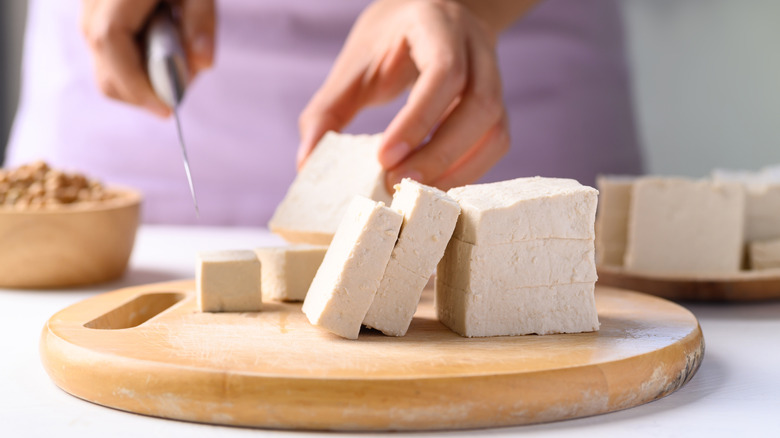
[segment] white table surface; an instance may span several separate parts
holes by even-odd
[[[53,291],[0,290],[0,383],[0,437],[46,436],[69,437],[156,437],[308,436],[324,434],[249,429],[196,424],[137,415],[95,405],[68,395],[53,384],[41,365],[38,350],[39,336],[46,320],[57,311],[83,299],[125,286],[194,277],[195,252],[214,249],[248,249],[279,240],[262,229],[199,228],[144,226],[140,230],[128,273],[121,281],[95,287]],[[663,399],[623,411],[593,417],[539,425],[469,431],[454,431],[439,433],[415,433],[409,435],[582,437],[587,436],[646,437],[733,437],[780,436],[780,301],[748,304],[685,304],[699,319],[706,340],[706,352],[700,370],[685,387]],[[383,434],[349,434],[353,436],[374,436]]]

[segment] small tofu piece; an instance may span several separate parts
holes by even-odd
[[[365,326],[382,331],[385,335],[394,336],[404,336],[410,325],[419,303],[422,292],[429,280],[429,276],[421,276],[408,270],[396,259],[391,257],[383,276],[379,287],[372,303],[363,321]]]
[[[441,322],[455,332],[466,337],[508,336],[513,335],[592,332],[598,330],[599,324],[594,295],[594,283],[579,283],[551,286],[544,286],[506,290],[493,289],[479,292],[454,288],[446,285],[437,279],[435,300],[438,317]]]
[[[410,179],[405,179],[397,185],[391,208],[400,212],[404,218],[398,240],[394,247],[385,273],[377,293],[363,322],[366,326],[375,328],[390,336],[403,336],[407,331],[417,307],[423,290],[443,254],[454,229],[460,210],[459,205],[443,191],[416,182]]]
[[[734,182],[742,184],[746,191],[745,223],[744,238],[746,242],[780,239],[780,177],[775,168],[764,168],[761,172],[741,171],[731,171],[715,169],[712,173],[713,180],[720,182]]]
[[[746,242],[780,239],[780,184],[776,183],[765,183],[763,184],[753,184],[745,186],[746,192],[745,237]]]
[[[303,304],[302,310],[312,324],[322,327],[344,338],[357,339],[361,325],[373,300],[391,256],[392,249],[398,237],[403,217],[400,213],[365,197],[355,196],[349,205],[309,289]]]
[[[453,236],[465,242],[480,245],[491,245],[545,238],[594,239],[594,225],[598,191],[571,179],[532,177],[485,184],[471,185],[451,189],[447,193],[460,204],[462,211],[457,223]]]
[[[698,181],[679,178],[659,178],[650,177],[638,179],[634,186],[630,216],[629,235],[625,263],[627,269],[643,272],[682,274],[738,273],[741,265],[744,222],[745,194],[743,187],[736,183],[722,183],[703,180]]]
[[[329,244],[353,196],[359,195],[389,204],[392,198],[385,188],[385,172],[378,161],[377,156],[382,134],[368,135],[353,135],[328,132],[317,145],[296,177],[283,200],[277,208],[269,223],[270,230],[292,243]]]
[[[226,251],[204,252],[198,254],[196,273],[197,303],[201,312],[253,312],[260,311],[262,307],[261,278],[261,264],[253,251],[236,250],[238,251]]]
[[[594,255],[594,244],[593,240],[567,239],[543,239],[509,243],[500,245],[473,245],[454,238],[449,243],[444,256],[438,266],[437,279],[448,286],[458,289],[479,291],[502,290],[511,290],[525,287],[546,286],[572,283],[595,282],[597,277]]]
[[[596,261],[598,265],[622,266],[624,262],[627,239],[631,194],[636,177],[620,176],[598,176],[597,181],[597,188],[599,192],[598,207],[595,225],[595,239]]]
[[[262,267],[262,292],[264,299],[280,301],[303,301],[310,285],[323,259],[328,247],[324,245],[295,244],[288,246],[266,247],[254,249]]]
[[[761,241],[754,241],[749,244],[750,264],[751,269],[755,270],[770,269],[775,269],[780,268],[780,239],[773,239],[775,240]]]
[[[421,276],[429,277],[434,271],[453,233],[460,211],[460,205],[442,190],[421,184],[413,180],[407,178],[395,186],[396,190],[391,207],[404,215],[404,219],[398,240],[393,250],[393,257],[407,269]]]

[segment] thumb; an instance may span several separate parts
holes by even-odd
[[[215,0],[183,0],[182,5],[182,26],[184,43],[188,58],[191,72],[193,76],[199,72],[212,66],[214,59],[216,16]]]
[[[300,171],[306,160],[320,139],[329,131],[341,131],[352,119],[362,105],[358,97],[360,92],[360,82],[356,80],[349,80],[340,74],[340,68],[337,63],[325,83],[315,94],[299,117],[299,129],[301,141],[297,154],[297,166]]]

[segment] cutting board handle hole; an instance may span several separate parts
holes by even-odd
[[[114,309],[84,324],[86,328],[105,330],[112,330],[132,328],[140,325],[171,307],[186,297],[185,293],[165,292],[151,293],[138,296]]]

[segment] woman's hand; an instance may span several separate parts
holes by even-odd
[[[162,117],[168,116],[171,110],[154,93],[147,75],[139,37],[148,19],[160,0],[83,0],[81,22],[82,30],[93,56],[97,82],[102,92],[109,97],[142,107]],[[211,66],[214,58],[215,10],[214,0],[182,0],[175,2],[181,6],[181,22],[183,43],[188,59],[191,78],[195,76],[198,72]]]
[[[446,189],[475,181],[494,165],[507,151],[510,143],[495,48],[497,32],[462,3],[452,0],[379,0],[367,8],[357,20],[327,79],[301,114],[299,125],[302,142],[297,153],[299,168],[325,132],[344,128],[361,108],[390,101],[411,85],[408,101],[385,130],[378,160],[389,171],[386,183],[389,188],[405,176]]]

